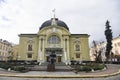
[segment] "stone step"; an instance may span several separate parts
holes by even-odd
[[[47,71],[47,66],[33,66],[35,67],[30,67],[29,70],[32,71]],[[73,69],[67,66],[55,66],[55,71],[72,71]]]
[[[65,66],[66,64],[62,62],[57,62],[59,63],[55,63],[55,66]],[[46,66],[50,63],[47,62],[45,62],[40,65],[42,66]]]

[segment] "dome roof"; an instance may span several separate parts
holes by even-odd
[[[51,26],[53,21],[53,19],[55,20],[55,24],[58,26],[63,27],[68,30],[69,30],[69,29],[66,24],[66,23],[60,20],[57,19],[59,18],[54,18],[56,19],[53,18],[50,19],[52,20],[48,20],[43,23],[40,28],[40,30],[44,28],[45,27]]]

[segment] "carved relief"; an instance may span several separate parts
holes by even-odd
[[[56,32],[57,30],[54,26],[52,29],[52,32]]]
[[[75,44],[79,44],[80,42],[79,38],[75,38],[74,42]]]
[[[28,38],[30,39],[26,42],[30,44],[34,43],[33,38]]]
[[[31,44],[35,42],[33,40],[29,40],[28,39],[27,43]]]
[[[53,33],[54,32],[62,34],[62,31],[59,29],[55,27],[52,28],[47,30],[46,33],[47,34]]]
[[[46,34],[48,34],[52,32],[52,29],[48,29],[47,31],[46,29]]]

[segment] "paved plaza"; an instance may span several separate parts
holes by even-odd
[[[120,74],[116,75],[112,76],[114,75],[111,75],[112,74],[117,73],[119,71],[120,67],[120,65],[116,65],[111,64],[107,65],[108,69],[100,71],[90,72],[85,73],[87,72],[78,72],[77,74],[73,71],[56,71],[52,72],[44,71],[31,71],[24,73],[14,72],[6,71],[1,69],[0,72],[0,80],[34,80],[32,79],[37,80],[120,80]],[[102,77],[88,78],[82,78],[82,77],[80,78],[76,78],[79,76],[90,76],[90,77],[94,76],[92,77],[97,76],[106,75],[108,74],[111,76],[106,77]],[[65,78],[62,77],[65,76],[69,76]],[[70,77],[73,76],[72,78],[69,78],[70,75]],[[47,78],[44,77],[48,76],[47,77]],[[52,77],[52,78],[50,77],[51,75]],[[58,76],[58,78],[55,77]],[[58,68],[60,68],[59,66]],[[3,77],[2,75],[3,73]],[[7,75],[9,76],[6,76]],[[10,76],[12,77],[9,77]],[[16,77],[13,77],[14,76]]]
[[[24,78],[10,77],[0,77],[0,80],[120,80],[120,75],[115,75],[117,76],[113,76],[104,78]]]

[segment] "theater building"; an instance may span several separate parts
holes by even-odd
[[[63,62],[67,64],[69,64],[71,60],[83,61],[87,61],[90,60],[89,53],[89,45],[88,41],[89,35],[87,34],[71,34],[69,30],[69,28],[66,24],[66,23],[62,21],[57,18],[51,18],[51,19],[44,22],[40,27],[38,32],[34,34],[20,34],[19,37],[19,45],[18,56],[18,60],[32,61],[36,61],[40,63],[40,64],[45,62],[49,62],[50,55],[53,51],[55,53],[56,57],[55,59],[56,63]],[[82,26],[81,27],[82,29]]]

